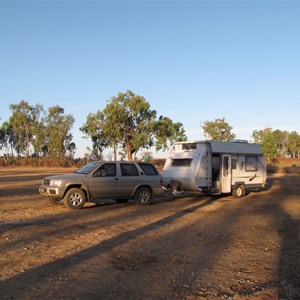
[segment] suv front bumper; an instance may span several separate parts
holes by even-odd
[[[41,195],[55,197],[62,199],[63,198],[65,193],[66,187],[54,187],[47,185],[41,185],[39,188],[39,192]]]

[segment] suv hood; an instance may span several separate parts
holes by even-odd
[[[71,174],[65,174],[50,176],[44,178],[44,179],[49,180],[56,180],[54,179],[58,180],[71,179],[75,178],[73,179],[82,179],[86,178],[87,174],[69,173]]]

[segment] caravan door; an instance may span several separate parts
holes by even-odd
[[[221,174],[222,180],[222,193],[230,193],[231,191],[231,183],[232,179],[231,168],[231,155],[227,154],[223,154],[225,155],[222,155],[222,176]]]

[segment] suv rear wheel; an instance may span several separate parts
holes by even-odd
[[[71,188],[66,194],[63,200],[66,207],[73,210],[80,209],[83,207],[86,201],[86,197],[85,192],[77,188]]]
[[[149,188],[143,187],[139,187],[134,196],[134,199],[136,203],[143,205],[149,205],[151,201],[152,197],[152,194]]]

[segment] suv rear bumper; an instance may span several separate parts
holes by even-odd
[[[151,189],[153,190],[153,195],[156,197],[161,197],[165,192],[165,191],[162,187],[159,187]]]

